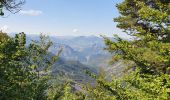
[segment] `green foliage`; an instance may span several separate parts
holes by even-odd
[[[1,35],[2,37],[1,39],[3,40],[0,45],[0,56],[1,54],[0,61],[1,61],[0,65],[1,81],[0,87],[1,93],[0,91],[1,96],[0,98],[3,99],[8,98],[6,97],[11,97],[11,98],[16,95],[20,95],[21,98],[23,96],[22,91],[24,91],[24,89],[22,89],[27,83],[29,79],[26,79],[24,78],[28,76],[24,76],[29,73],[25,70],[24,69],[24,63],[21,62],[21,60],[25,60],[25,58],[23,56],[25,55],[24,48],[16,43],[15,43],[14,39],[12,39],[8,37],[5,35]],[[1,34],[3,34],[4,33],[0,33]]]
[[[169,0],[124,0],[123,2],[117,5],[117,9],[118,8],[121,15],[113,20],[118,23],[117,27],[121,28],[128,34],[134,38],[131,40],[124,40],[115,35],[116,42],[112,41],[105,37],[105,42],[107,46],[107,50],[115,53],[112,60],[113,62],[118,61],[133,62],[132,65],[127,65],[128,69],[131,69],[131,73],[128,73],[123,76],[119,78],[114,78],[111,82],[105,81],[107,80],[102,79],[97,83],[98,85],[93,89],[97,90],[96,95],[94,92],[94,96],[100,97],[100,95],[99,94],[106,90],[109,94],[105,94],[105,95],[101,97],[112,96],[116,99],[121,100],[146,100],[150,99],[163,100],[169,100],[170,98],[170,58],[170,30],[169,32],[170,26],[170,4]]]
[[[50,41],[46,41],[46,39],[42,34],[40,37],[40,42],[33,42],[27,47],[25,46],[26,40],[26,36],[24,33],[16,34],[15,38],[11,38],[9,37],[5,34],[1,32],[0,35],[0,64],[0,76],[1,74],[0,81],[0,99],[6,100],[24,100],[22,99],[30,100],[34,99],[41,100],[47,98],[46,92],[48,89],[50,85],[49,84],[49,80],[51,79],[51,75],[49,71],[49,70],[52,65],[57,59],[59,55],[59,54],[56,55],[50,58],[48,55],[48,49],[51,45],[52,44]]]
[[[83,100],[84,96],[81,92],[75,90],[73,85],[69,83],[64,81],[60,81],[57,77],[51,75],[51,68],[52,66],[58,58],[62,50],[61,50],[55,55],[51,55],[48,51],[49,47],[53,44],[52,43],[48,38],[41,34],[40,36],[40,40],[38,41],[32,41],[27,47],[25,46],[26,42],[26,35],[23,33],[16,34],[15,38],[11,38],[6,35],[7,34],[1,32],[0,35],[0,76],[1,74],[0,81],[0,99],[3,100]]]
[[[140,70],[137,70],[133,72],[120,78],[115,78],[110,82],[104,79],[105,78],[100,78],[97,80],[97,84],[95,88],[89,88],[89,95],[92,97],[90,98],[94,98],[97,100],[146,100],[150,99],[157,100],[169,100],[170,98],[170,75],[164,74],[160,76],[158,75],[157,75],[140,74],[139,71]]]
[[[50,85],[53,87],[49,88],[48,93],[48,100],[85,100],[85,94],[84,94],[80,91],[79,90],[75,90],[73,84],[70,84],[73,82],[65,82],[67,81],[60,83],[61,82],[57,82],[57,83],[53,81],[53,85]]]
[[[132,41],[124,40],[120,38],[116,37],[117,41],[116,43],[109,40],[109,39],[105,38],[105,42],[107,46],[107,49],[111,52],[116,52],[116,54],[113,58],[113,60],[117,60],[122,59],[131,61],[135,62],[135,66],[140,67],[142,72],[149,73],[159,74],[164,73],[170,73],[169,66],[170,68],[170,51],[169,53],[170,47],[170,30],[169,32],[170,24],[170,2],[167,0],[166,3],[161,0],[125,0],[125,1],[117,5],[118,10],[119,9],[121,16],[117,18],[113,19],[119,24],[116,26],[122,29],[128,34],[135,37]]]
[[[61,53],[62,49],[55,55],[51,55],[51,53],[47,51],[52,44],[52,42],[48,39],[49,38],[42,35],[40,35],[40,40],[38,41],[33,41],[27,46],[25,46],[26,42],[26,35],[23,33],[16,34],[15,38],[11,38],[6,34],[1,32],[0,35],[0,76],[1,74],[0,81],[0,99],[3,100],[82,100],[86,97],[85,96],[82,92],[76,90],[74,86],[76,84],[73,82],[66,82],[65,79],[60,80],[58,76],[52,76],[51,69],[51,68],[55,62],[58,58],[60,53]],[[60,77],[63,78],[65,77]]]

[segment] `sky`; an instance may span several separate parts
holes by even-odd
[[[123,0],[26,0],[26,3],[22,6],[22,10],[16,14],[12,14],[6,11],[4,17],[0,17],[0,30],[2,30],[6,32],[24,32],[28,34],[36,34],[43,33],[51,35],[66,36],[75,36],[98,35],[102,35],[111,36],[118,33],[122,36],[126,37],[120,29],[116,28],[116,24],[117,23],[113,22],[113,18],[119,16],[118,10],[117,10],[115,6],[116,4],[121,2]]]

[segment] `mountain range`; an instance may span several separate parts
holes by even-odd
[[[92,36],[76,36],[78,37],[70,36],[49,36],[49,38],[53,43],[54,44],[50,47],[49,52],[51,52],[51,54],[55,54],[62,48],[63,50],[58,61],[55,63],[52,69],[53,74],[56,75],[64,75],[68,76],[76,81],[81,81],[85,80],[88,82],[87,80],[91,81],[92,79],[83,71],[85,70],[89,70],[90,72],[97,73],[99,69],[105,67],[105,68],[109,66],[109,62],[111,58],[111,54],[105,50],[104,51],[105,45],[102,37]],[[28,45],[32,40],[39,40],[39,35],[33,35],[27,34],[27,38],[26,41]],[[10,36],[14,36],[14,34],[9,34]]]
[[[63,50],[61,54],[60,53],[60,57],[68,61],[78,61],[83,64],[93,67],[97,68],[109,66],[109,64],[108,64],[111,58],[111,54],[108,51],[104,50],[105,46],[104,42],[102,37],[92,36],[76,36],[78,37],[70,36],[49,36],[50,40],[54,43],[53,44],[48,51],[54,54],[62,48]],[[32,41],[30,40],[38,40],[39,38],[39,36],[37,35],[29,35],[28,33],[27,38],[27,42],[28,44]]]

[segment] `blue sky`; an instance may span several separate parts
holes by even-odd
[[[123,0],[26,0],[26,4],[22,7],[22,9],[19,13],[15,14],[6,13],[7,18],[0,18],[1,24],[0,22],[1,31],[2,29],[8,32],[25,32],[28,34],[32,34],[47,33],[51,35],[58,35],[62,36],[69,35],[67,36],[92,35],[105,35],[110,36],[114,34],[112,33],[122,33],[121,30],[120,30],[116,28],[116,23],[113,22],[113,18],[118,16],[119,14],[115,6],[115,4],[120,2]]]

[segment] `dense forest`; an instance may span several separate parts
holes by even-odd
[[[123,0],[123,2],[116,5],[121,15],[113,20],[117,23],[117,27],[123,30],[126,34],[130,35],[133,39],[127,40],[121,38],[115,35],[114,37],[116,41],[113,41],[109,38],[103,36],[106,47],[105,49],[113,55],[111,61],[111,63],[121,62],[125,67],[120,76],[114,75],[116,76],[111,75],[107,77],[108,72],[101,71],[97,73],[93,72],[89,69],[83,69],[84,73],[94,82],[93,84],[80,82],[69,79],[61,73],[60,75],[53,74],[51,69],[59,58],[63,50],[62,48],[55,54],[51,54],[48,50],[54,43],[47,37],[41,34],[39,41],[32,40],[27,46],[26,43],[26,34],[23,32],[14,35],[16,37],[9,37],[5,32],[0,32],[0,100],[170,100],[170,0]],[[0,0],[1,17],[4,15],[4,9],[5,9],[14,13],[20,10],[21,6],[25,3],[24,1],[10,0]]]

